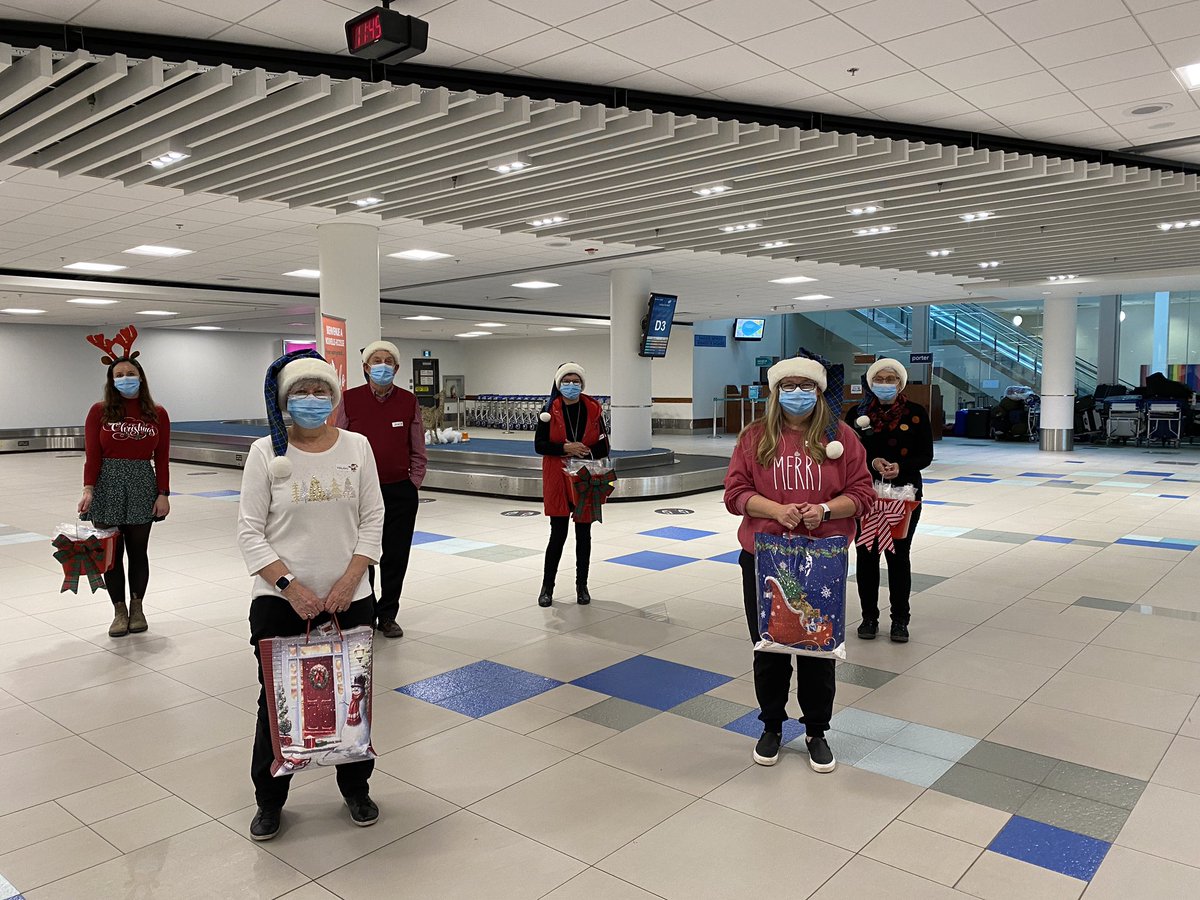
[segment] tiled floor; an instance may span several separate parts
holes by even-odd
[[[749,760],[758,725],[736,560],[735,523],[713,493],[669,501],[691,515],[656,514],[663,502],[612,505],[594,533],[592,607],[573,604],[566,571],[553,609],[535,606],[546,527],[543,518],[500,515],[538,504],[430,493],[422,507],[401,619],[408,637],[376,646],[374,744],[381,755],[371,787],[383,814],[373,829],[352,828],[328,769],[297,776],[279,839],[261,846],[246,838],[254,800],[246,774],[258,686],[246,628],[248,584],[232,533],[240,473],[176,465],[172,518],[154,529],[149,633],[109,640],[105,595],[64,593],[46,535],[74,509],[81,461],[76,453],[0,456],[0,615],[0,898],[160,897],[371,898],[380,896],[522,898],[727,898],[779,892],[798,897],[1171,898],[1200,895],[1200,471],[1197,453],[1088,448],[1058,457],[1028,447],[947,441],[939,445],[915,547],[912,643],[849,641],[830,740],[842,765],[828,777],[807,769],[802,726],[789,722],[781,765],[763,770]],[[728,453],[729,441],[669,439],[680,450]]]

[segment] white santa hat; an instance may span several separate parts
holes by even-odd
[[[908,379],[908,375],[904,366],[897,360],[893,358],[883,358],[878,360],[869,367],[866,374],[867,384],[873,383],[876,375],[881,371],[887,369],[894,371],[898,376],[900,380],[899,391],[904,391],[906,387]]]
[[[376,352],[381,350],[390,354],[398,367],[400,356],[398,349],[393,343],[383,340],[378,340],[367,345],[362,352],[362,363],[369,364],[370,357]]]
[[[837,438],[842,406],[843,368],[841,364],[834,366],[817,354],[802,348],[797,356],[781,360],[768,370],[768,383],[770,391],[774,393],[779,382],[785,378],[809,379],[816,383],[832,413],[832,420],[825,433],[825,453],[830,460],[838,460],[844,454],[844,445]],[[829,379],[830,370],[834,375],[833,384]]]
[[[827,375],[825,367],[816,359],[800,357],[794,357],[779,361],[768,370],[768,384],[770,392],[774,392],[777,385],[783,378],[806,378],[816,382],[822,392],[826,390],[827,384]]]
[[[337,407],[341,400],[341,387],[339,377],[335,368],[313,351],[305,350],[286,355],[273,362],[267,373],[266,386],[267,415],[270,427],[274,456],[268,464],[268,472],[273,479],[280,480],[290,477],[293,463],[285,456],[288,445],[287,430],[284,426],[282,412],[286,407],[288,395],[292,387],[305,380],[318,380],[330,388],[333,406]]]
[[[573,362],[567,362],[560,366],[557,370],[554,377],[554,383],[556,387],[561,387],[562,382],[565,377],[572,374],[576,375],[580,378],[581,382],[586,382],[585,371],[581,365]]]

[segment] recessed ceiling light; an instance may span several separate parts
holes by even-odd
[[[880,226],[865,228],[854,229],[853,233],[857,236],[871,236],[890,233],[898,230],[895,226],[885,225]]]
[[[528,221],[528,224],[536,228],[545,227],[553,225],[561,224],[569,220],[569,217],[565,215],[552,215]]]
[[[1057,275],[1049,276],[1048,279],[1050,281],[1062,281],[1075,279],[1079,275],[1071,274],[1065,274],[1063,275]]]
[[[320,271],[316,269],[299,269],[284,273],[282,273],[286,276],[311,279],[318,279],[320,276]]]
[[[150,148],[143,149],[141,153],[142,162],[147,164],[156,169],[162,169],[175,164],[190,157],[191,153],[190,149],[176,141],[160,144]]]
[[[986,261],[978,263],[978,266],[982,269],[989,269],[998,267],[1001,263],[998,261]]]
[[[927,251],[927,255],[932,258],[943,257],[949,256],[953,253],[953,249],[939,249]]]
[[[223,329],[219,326],[207,325],[199,325],[195,326],[190,326],[191,330],[212,331],[218,331]]]
[[[869,215],[878,212],[885,207],[881,202],[872,202],[872,203],[852,205],[846,207],[846,211],[853,216]]]
[[[171,311],[157,310],[143,310],[136,313],[140,315],[155,316],[159,316],[161,317],[178,315],[176,313]]]
[[[1166,101],[1157,101],[1149,103],[1139,104],[1124,110],[1125,114],[1131,116],[1148,116],[1157,114],[1173,108],[1173,104]]]
[[[1161,231],[1181,230],[1187,228],[1191,228],[1200,227],[1200,218],[1187,221],[1177,221],[1172,223],[1168,222],[1161,223],[1157,226]]]
[[[440,317],[425,315],[416,315],[414,316],[403,317],[407,320],[412,321],[421,321],[425,322],[430,321],[439,321],[444,320]]]
[[[483,328],[492,328],[507,327],[507,323],[489,322],[482,323],[476,323],[476,327]]]
[[[791,242],[784,240],[779,240],[775,241],[765,242],[760,245],[764,249],[776,249],[791,246]]]
[[[500,174],[510,174],[525,170],[532,166],[532,159],[528,154],[521,152],[491,159],[487,164],[488,168]]]
[[[812,301],[827,300],[834,299],[829,295],[817,293],[815,294],[810,294],[797,297],[793,299],[803,301]]]
[[[436,251],[416,249],[412,249],[404,251],[388,254],[389,257],[414,261],[429,261],[446,258],[450,258],[451,254],[444,253]]]
[[[1126,312],[1122,309],[1119,314],[1119,321],[1124,322],[1126,319]]]
[[[986,220],[992,217],[994,214],[988,211],[980,211],[971,213],[961,214],[959,217],[962,221],[967,222]]]
[[[357,207],[364,208],[373,206],[383,202],[382,197],[372,195],[356,197],[351,199],[351,203]]]
[[[490,336],[491,332],[481,331],[460,333],[455,335],[457,337],[466,338],[470,338],[482,336]]]
[[[6,308],[4,309],[0,309],[0,312],[15,315],[40,315],[45,313],[46,311],[42,309],[26,308]]]
[[[553,332],[573,332],[577,330],[577,329],[573,327],[561,326],[556,326],[554,327],[550,327],[546,330]]]
[[[1162,130],[1176,126],[1176,121],[1164,121],[1146,125],[1147,130]]]
[[[73,304],[99,306],[116,304],[120,301],[112,299],[90,298],[75,298],[67,300],[67,302]]]
[[[146,245],[140,245],[122,252],[129,254],[169,258],[192,254],[194,251],[185,249],[166,246]]]
[[[1179,67],[1174,70],[1175,74],[1177,78],[1186,90],[1191,91],[1200,89],[1200,63],[1195,63],[1190,65]]]
[[[751,221],[740,223],[732,224],[721,226],[720,231],[727,233],[741,232],[750,230],[754,230],[762,226],[762,221]]]
[[[801,283],[814,282],[819,279],[807,276],[790,276],[774,279],[772,279],[770,283],[781,284],[787,285]]]
[[[1023,318],[1020,314],[1012,316],[1012,324],[1018,327],[1023,324]]]
[[[730,186],[726,184],[716,184],[695,189],[693,189],[693,193],[702,197],[708,197],[722,194],[731,190]]]
[[[297,322],[293,322],[291,323],[287,323],[289,327],[308,327],[313,323]]]
[[[776,312],[781,312],[792,311],[797,308],[795,304],[790,304],[788,305],[775,305],[770,307],[771,311]]]
[[[560,284],[546,281],[540,281],[535,280],[511,284],[513,287],[527,289],[544,289],[562,286]]]
[[[99,263],[91,262],[78,262],[66,265],[63,268],[70,270],[100,273],[110,273],[124,270],[126,266],[114,264]]]

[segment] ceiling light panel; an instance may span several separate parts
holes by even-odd
[[[426,315],[417,315],[404,317],[407,321],[420,321],[424,322],[433,321],[443,321],[442,317]]]
[[[561,224],[569,220],[569,217],[565,215],[551,215],[527,221],[531,227],[538,228]]]
[[[488,161],[487,168],[503,175],[512,174],[530,169],[533,165],[531,157],[525,153],[516,153],[505,156],[494,158]]]
[[[161,317],[165,317],[177,315],[175,312],[162,310],[144,310],[136,312],[136,314],[141,315]]]
[[[1200,219],[1192,219],[1190,220],[1181,220],[1173,222],[1162,222],[1157,227],[1160,231],[1183,230],[1189,228],[1195,228],[1200,227]]]
[[[122,265],[92,262],[77,262],[63,266],[66,270],[96,273],[111,273],[124,270],[128,267]]]
[[[317,269],[299,269],[283,273],[285,276],[309,279],[319,279],[320,275],[320,271]]]
[[[947,257],[953,253],[953,249],[945,248],[939,249],[926,251],[927,256],[932,258]]]
[[[1186,90],[1191,91],[1200,90],[1200,63],[1193,64],[1176,68],[1174,71],[1177,78]]]
[[[577,330],[577,329],[573,327],[561,326],[556,326],[547,328],[548,331],[561,333],[568,332],[573,332]]]
[[[0,313],[4,313],[14,315],[40,315],[45,313],[46,311],[42,309],[30,308],[6,308],[0,309]]]
[[[763,226],[761,221],[751,221],[724,225],[719,229],[725,233],[735,233],[755,230]]]
[[[772,279],[770,283],[786,285],[811,282],[815,282],[819,279],[812,277],[800,275],[801,276],[791,276]]]
[[[1000,261],[996,261],[986,261],[978,263],[978,267],[982,269],[995,269],[1001,264]]]
[[[891,233],[898,230],[895,226],[889,225],[875,226],[864,228],[854,229],[853,233],[857,236],[872,236]]]
[[[386,255],[391,258],[402,259],[412,261],[431,261],[441,259],[451,258],[452,254],[435,251],[419,249],[412,249],[388,254]]]
[[[965,222],[983,221],[994,217],[994,213],[987,211],[979,211],[959,215],[959,219]]]
[[[768,249],[766,250],[784,248],[792,245],[791,242],[784,240],[777,240],[762,243],[761,245],[762,249]]]
[[[716,184],[694,189],[693,193],[702,197],[707,197],[718,196],[732,190],[731,186],[724,184]]]
[[[512,287],[526,289],[536,289],[536,290],[560,287],[561,285],[557,283],[546,281],[532,280],[513,284]]]
[[[92,298],[74,298],[67,300],[67,303],[80,305],[99,306],[114,305],[120,302],[114,299]]]
[[[829,300],[833,299],[832,296],[818,293],[817,293],[800,296],[793,299],[800,301],[814,301]]]
[[[192,254],[194,251],[186,249],[166,246],[148,245],[141,245],[122,251],[127,254],[166,258],[172,258]]]
[[[880,202],[873,202],[869,203],[852,205],[846,207],[846,211],[852,216],[871,215],[876,213],[884,209],[884,205]]]

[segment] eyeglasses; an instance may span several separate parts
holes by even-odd
[[[780,386],[780,391],[786,393],[791,393],[798,390],[808,392],[812,392],[818,390],[818,385],[814,382],[809,381],[798,384],[785,384]]]

